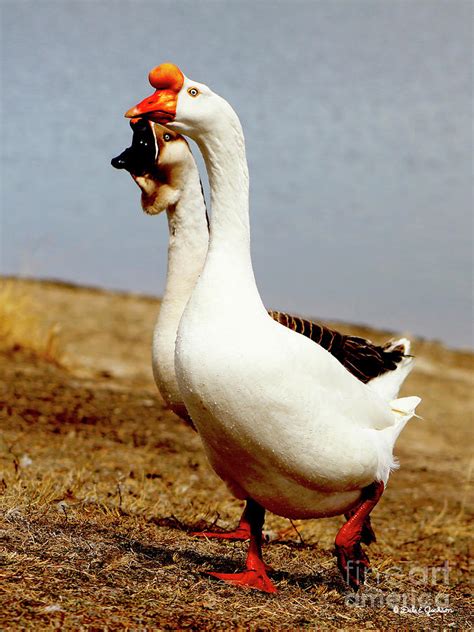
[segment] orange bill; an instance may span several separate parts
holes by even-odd
[[[142,117],[147,118],[158,123],[165,124],[175,119],[178,95],[184,83],[184,75],[178,67],[170,63],[164,63],[150,71],[149,76],[150,84],[156,89],[155,93],[146,98],[126,112],[125,117],[130,118]]]

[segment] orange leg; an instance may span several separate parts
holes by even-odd
[[[372,526],[371,521],[370,514],[365,519],[363,523],[360,541],[365,544],[369,545],[374,542],[376,542],[376,536]],[[347,521],[354,515],[355,511],[354,509],[344,514]]]
[[[369,515],[380,499],[384,490],[384,484],[380,482],[371,484],[363,490],[363,497],[358,507],[347,515],[348,519],[338,532],[335,542],[337,561],[338,567],[347,583],[355,590],[359,589],[360,585],[364,583],[366,571],[369,566],[369,559],[361,547],[361,542],[368,544],[376,539],[370,523]]]
[[[262,529],[264,521],[265,509],[250,498],[247,502],[245,513],[250,526],[250,542],[246,560],[246,569],[239,573],[221,573],[209,572],[212,576],[235,585],[244,586],[271,593],[276,592],[276,588],[268,577],[266,571],[266,566],[262,558]]]
[[[215,538],[219,539],[238,540],[244,541],[251,539],[251,527],[249,519],[249,515],[250,511],[249,506],[250,501],[248,501],[237,526],[234,530],[226,532],[215,532],[211,531],[197,532],[193,532],[191,535],[198,537]]]

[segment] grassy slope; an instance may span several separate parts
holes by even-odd
[[[0,629],[91,626],[95,629],[141,628],[236,628],[283,629],[313,626],[328,628],[432,629],[440,627],[468,628],[468,481],[472,467],[469,437],[472,419],[473,355],[447,350],[437,343],[417,342],[415,350],[420,360],[405,392],[423,396],[422,421],[413,420],[400,439],[398,453],[402,464],[372,518],[379,540],[369,551],[374,571],[360,598],[365,605],[350,605],[331,553],[339,518],[299,523],[303,544],[285,520],[268,515],[267,526],[272,533],[288,530],[284,537],[265,546],[265,560],[275,568],[276,597],[237,589],[207,578],[205,570],[239,570],[245,557],[245,545],[194,540],[187,532],[216,520],[221,527],[235,524],[241,508],[205,464],[198,437],[165,410],[152,382],[149,366],[149,339],[159,303],[150,299],[49,284],[27,283],[23,285],[40,307],[47,325],[60,322],[66,370],[23,353],[0,354],[0,536],[2,555],[0,594]],[[391,607],[406,598],[409,605],[435,604],[440,595],[448,594],[451,613],[431,615],[396,614]],[[440,573],[433,578],[431,569],[449,563],[449,579]],[[382,334],[370,331],[371,338],[378,339]]]

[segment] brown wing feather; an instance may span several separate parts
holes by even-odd
[[[389,371],[395,370],[404,356],[404,350],[402,346],[390,349],[390,343],[383,346],[375,345],[370,341],[360,337],[344,335],[339,332],[312,321],[281,312],[269,310],[270,316],[279,323],[309,338],[324,348],[337,358],[347,370],[364,383]]]

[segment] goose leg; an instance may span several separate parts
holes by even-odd
[[[361,547],[361,542],[368,544],[376,539],[371,526],[369,515],[380,499],[384,490],[384,485],[381,481],[370,485],[363,490],[363,496],[358,507],[346,515],[347,521],[340,529],[335,540],[336,554],[338,567],[347,583],[355,590],[359,589],[360,585],[364,583],[366,571],[369,566],[369,559]]]
[[[262,529],[264,521],[265,509],[255,501],[248,499],[245,512],[250,526],[250,542],[246,560],[246,569],[239,573],[221,573],[209,572],[212,576],[232,584],[241,586],[245,586],[267,592],[272,593],[276,592],[276,588],[268,577],[266,571],[266,566],[262,558]]]
[[[374,542],[376,542],[376,536],[371,523],[370,514],[364,520],[362,528],[360,541],[365,544],[369,545]],[[356,510],[352,510],[344,514],[346,519],[349,520],[354,514]]]
[[[249,503],[254,501],[247,501],[246,506],[244,510],[237,526],[234,530],[225,532],[215,532],[211,531],[195,532],[191,534],[192,536],[210,538],[224,539],[242,541],[251,539],[251,527],[249,517],[250,512]]]

